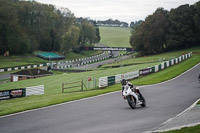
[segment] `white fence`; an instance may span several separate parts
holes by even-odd
[[[120,83],[121,80],[124,79],[128,80],[133,79],[140,76],[146,75],[151,73],[160,71],[166,68],[174,65],[192,56],[192,52],[184,55],[182,55],[174,59],[169,60],[164,62],[159,65],[154,65],[156,66],[145,69],[137,71],[125,73],[126,74],[119,74],[114,76],[100,77],[99,80],[99,88],[108,86],[113,84],[114,83]]]

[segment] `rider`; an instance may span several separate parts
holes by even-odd
[[[130,87],[133,91],[134,92],[137,94],[139,95],[137,96],[141,96],[141,94],[138,88],[133,85],[133,84],[129,82],[124,79],[123,78],[121,82],[122,88],[122,95],[125,100],[127,98],[124,96],[123,95],[124,86],[126,85],[130,86]],[[139,102],[140,102],[138,98],[137,100]]]

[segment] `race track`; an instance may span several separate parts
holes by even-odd
[[[191,105],[195,101],[200,98],[200,85],[197,79],[198,75],[200,72],[200,65],[197,65],[196,67],[173,80],[160,84],[150,86],[142,87],[141,91],[146,99],[147,103],[147,107],[143,108],[139,107],[133,110],[128,105],[126,101],[122,99],[120,92],[115,92],[108,94],[76,101],[63,104],[56,106],[23,113],[18,114],[4,117],[0,117],[0,133],[140,133],[148,131],[151,131],[167,120],[175,116],[184,110]]]

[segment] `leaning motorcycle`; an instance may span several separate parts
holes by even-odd
[[[126,100],[127,99],[129,106],[133,109],[135,109],[137,105],[141,105],[139,106],[144,107],[146,106],[146,101],[142,94],[140,93],[134,92],[134,90],[129,87],[131,86],[126,85],[125,84],[124,89],[122,93],[123,93],[123,97],[124,95]],[[137,90],[139,90],[138,86],[136,89]]]

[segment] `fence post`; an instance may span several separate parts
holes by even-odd
[[[83,91],[83,79],[81,82],[81,91]]]
[[[62,83],[62,94],[64,91],[64,83]]]

